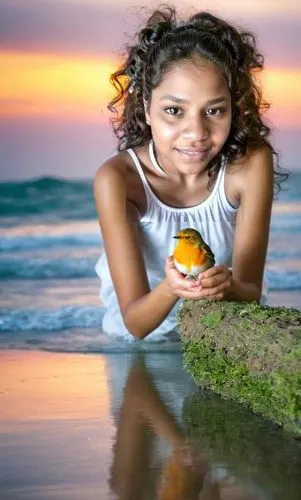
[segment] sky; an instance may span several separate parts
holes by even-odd
[[[71,178],[91,178],[101,163],[116,152],[116,142],[109,123],[110,114],[105,107],[113,94],[108,77],[118,67],[124,45],[131,42],[132,35],[137,31],[147,14],[142,0],[0,0],[0,180],[19,180],[44,176],[57,176]],[[273,143],[280,156],[282,165],[289,170],[301,170],[301,4],[300,0],[205,0],[197,3],[197,10],[208,10],[255,33],[260,51],[264,54],[266,66],[261,78],[265,97],[272,105],[267,117],[269,125],[273,127]],[[182,13],[191,12],[196,2],[184,0],[169,3],[179,8]],[[161,2],[152,2],[152,8]]]

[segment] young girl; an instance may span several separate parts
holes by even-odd
[[[263,68],[263,57],[258,53],[253,35],[238,30],[224,21],[206,12],[197,13],[185,21],[179,21],[173,8],[165,7],[154,12],[139,33],[137,42],[127,48],[128,55],[122,67],[112,75],[111,79],[119,94],[109,105],[110,110],[117,112],[117,105],[122,105],[122,114],[113,121],[119,153],[104,163],[97,172],[94,185],[96,205],[106,251],[95,267],[102,281],[101,298],[106,308],[102,328],[108,333],[143,339],[152,332],[161,335],[176,329],[176,308],[182,298],[199,299],[204,297],[217,300],[259,301],[261,297],[263,276],[268,240],[273,188],[281,174],[274,170],[273,154],[277,156],[268,139],[270,130],[262,121],[261,112],[269,106],[261,99],[261,93],[253,79],[253,72]],[[199,275],[196,281],[188,280],[175,268],[172,255],[177,231],[188,227],[198,230],[215,255],[215,266]]]

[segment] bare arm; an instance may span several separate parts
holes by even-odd
[[[246,177],[241,197],[241,205],[238,211],[235,235],[233,255],[233,283],[229,293],[229,298],[244,300],[260,300],[262,288],[262,282],[268,242],[271,211],[273,195],[273,160],[272,153],[266,148],[257,152],[252,155],[247,166]]]
[[[127,198],[125,177],[126,173],[125,169],[118,164],[114,164],[114,158],[99,169],[94,182],[94,190],[96,205],[111,275],[125,325],[132,334],[139,338],[143,338],[161,324],[179,298],[172,291],[166,278],[154,289],[150,290],[147,278],[137,225],[133,219],[132,206]]]
[[[217,266],[201,274],[199,282],[201,284],[200,295],[220,299],[227,299],[245,301],[260,300],[264,267],[268,243],[270,219],[273,194],[273,166],[272,155],[268,148],[264,148],[258,151],[250,153],[248,158],[242,168],[243,176],[241,181],[240,196],[241,201],[237,216],[234,242],[232,266],[232,276],[224,266]]]

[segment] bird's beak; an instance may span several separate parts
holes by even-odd
[[[173,236],[174,239],[180,239],[180,237],[178,236]]]

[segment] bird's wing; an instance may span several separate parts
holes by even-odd
[[[203,244],[203,248],[209,259],[213,267],[215,264],[215,258],[213,253],[210,247],[204,242]]]

